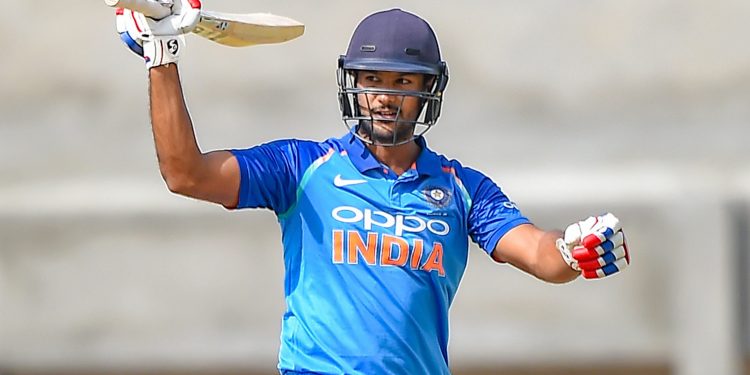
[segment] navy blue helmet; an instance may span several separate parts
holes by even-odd
[[[446,63],[442,61],[436,35],[428,23],[416,15],[397,9],[392,9],[371,14],[361,21],[353,33],[346,54],[339,57],[337,74],[339,90],[338,95],[343,119],[348,129],[365,142],[384,146],[404,144],[425,133],[437,120],[440,115],[443,93],[448,83],[448,72]],[[378,139],[367,133],[366,128],[372,130],[372,119],[368,101],[361,100],[363,94],[392,94],[403,98],[410,96],[419,98],[422,110],[416,119],[395,119],[398,127],[410,127],[407,132],[393,132],[392,142]],[[420,91],[407,91],[357,87],[357,73],[364,71],[382,71],[421,74],[425,75],[426,86]],[[397,134],[409,134],[406,138]],[[362,112],[363,106],[368,111]]]

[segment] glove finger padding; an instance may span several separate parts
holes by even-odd
[[[151,25],[151,35],[155,37],[181,35],[191,32],[197,25],[200,20],[201,2],[197,0],[184,0],[180,1],[176,1],[172,7],[172,15],[158,21]]]
[[[598,268],[601,268],[616,261],[620,259],[626,258],[626,247],[621,246],[611,251],[607,252],[596,258],[591,260],[585,261],[579,261],[579,266],[583,271],[590,270],[594,270]]]
[[[567,227],[563,238],[557,240],[556,245],[566,263],[576,271],[581,271],[585,279],[593,279],[605,277],[621,271],[629,265],[630,260],[624,234],[619,221],[613,214],[609,213],[596,217],[590,217],[585,220],[573,224]]]
[[[610,238],[593,248],[588,248],[582,245],[575,246],[571,252],[572,257],[579,262],[589,261],[598,258],[604,254],[622,246],[624,242],[624,233],[620,230]]]
[[[630,257],[626,241],[622,230],[619,230],[616,235],[611,238],[619,244],[610,251],[606,251],[592,260],[582,261],[580,259],[578,264],[582,271],[583,277],[587,279],[597,279],[609,276],[624,270],[630,264]],[[590,249],[586,252],[574,250],[574,257],[585,253],[589,257],[592,253],[599,254],[601,247],[594,249]]]
[[[613,214],[608,213],[606,214],[592,219],[594,219],[589,228],[581,228],[581,245],[587,248],[594,248],[611,237],[617,232],[621,230],[620,221]],[[587,223],[592,217],[583,222]]]
[[[116,27],[121,39],[132,52],[139,56],[143,57],[144,55],[142,43],[142,38],[140,24],[147,26],[147,24],[141,14],[122,8],[116,8]]]
[[[585,279],[598,279],[610,276],[621,271],[625,269],[629,264],[626,258],[622,258],[599,269],[597,269],[588,271],[584,270],[582,274]]]

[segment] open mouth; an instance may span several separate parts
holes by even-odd
[[[376,121],[394,121],[396,120],[398,116],[398,112],[396,111],[379,111],[371,113],[371,117]]]

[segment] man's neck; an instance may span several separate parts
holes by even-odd
[[[420,146],[414,141],[413,141],[397,146],[385,146],[367,145],[367,147],[376,159],[391,169],[396,175],[400,175],[411,168],[411,167],[417,159],[421,150]]]

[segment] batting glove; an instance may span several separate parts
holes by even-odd
[[[194,30],[200,19],[201,4],[199,0],[176,0],[173,5],[171,0],[154,0],[171,9],[171,14],[161,20],[157,20],[147,17],[140,13],[128,9],[116,8],[116,26],[121,39],[132,52],[144,58],[147,68],[173,63],[177,63],[185,44],[184,34]]]
[[[564,237],[557,240],[556,245],[566,263],[573,269],[582,273],[583,277],[587,279],[597,279],[609,276],[625,269],[630,264],[630,258],[625,238],[619,220],[611,213],[591,218],[572,224],[565,229]]]

